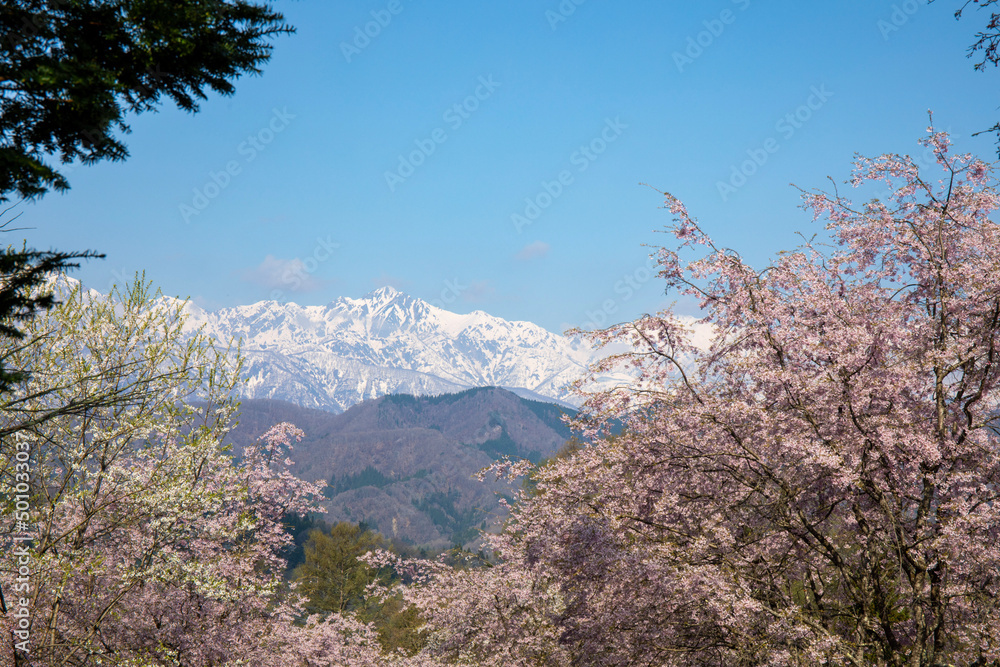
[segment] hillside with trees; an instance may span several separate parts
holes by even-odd
[[[329,509],[328,520],[366,523],[388,537],[426,548],[439,549],[476,542],[480,530],[496,527],[507,514],[499,502],[504,495],[510,498],[516,487],[505,484],[479,482],[474,475],[502,457],[523,458],[536,462],[552,456],[573,435],[561,418],[570,411],[559,406],[528,400],[500,388],[481,388],[433,397],[394,395],[358,404],[339,416],[271,400],[246,400],[241,403],[237,426],[229,436],[238,454],[244,444],[254,441],[270,424],[288,421],[300,426],[306,435],[298,446],[292,473],[311,481],[327,481],[325,508]]]

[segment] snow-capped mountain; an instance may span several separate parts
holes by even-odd
[[[325,306],[307,306],[269,301],[208,312],[189,303],[189,329],[204,326],[204,331],[223,341],[239,337],[247,362],[247,397],[280,399],[303,406],[338,412],[364,400],[394,393],[421,395],[438,394],[485,386],[503,387],[529,398],[575,404],[566,386],[581,375],[596,354],[583,342],[556,335],[532,323],[507,321],[479,311],[464,315],[452,313],[386,286],[358,299],[340,298]]]

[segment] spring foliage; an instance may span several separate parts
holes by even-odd
[[[28,606],[31,637],[21,658],[29,665],[284,665],[377,664],[378,644],[373,629],[349,616],[308,617],[298,597],[284,583],[285,564],[280,555],[290,542],[281,517],[315,510],[323,489],[290,475],[288,452],[302,433],[288,423],[275,426],[236,460],[220,443],[232,424],[239,363],[229,350],[216,349],[204,335],[183,333],[183,303],[154,299],[142,282],[105,297],[76,288],[64,296],[62,304],[28,322],[25,339],[11,357],[19,366],[32,369],[30,378],[5,399],[0,467],[5,491],[22,488],[29,497],[27,516],[14,523],[14,492],[3,495],[4,537],[31,535],[26,577],[14,548],[5,548],[0,561],[0,581],[10,607]],[[30,452],[26,465],[19,466],[21,450]],[[64,410],[75,402],[85,409]]]
[[[669,288],[698,300],[716,335],[709,349],[696,348],[681,320],[671,310],[590,334],[596,344],[627,343],[633,351],[608,357],[591,374],[625,366],[638,373],[634,385],[589,394],[581,426],[592,439],[621,419],[622,435],[578,450],[533,472],[534,491],[514,507],[511,523],[491,544],[502,560],[496,567],[459,572],[430,563],[410,563],[422,582],[407,592],[433,629],[430,647],[457,665],[986,665],[1000,659],[1000,445],[997,428],[1000,327],[1000,227],[990,219],[998,204],[992,167],[969,156],[951,154],[948,136],[932,130],[925,141],[936,157],[936,175],[922,175],[910,157],[858,158],[852,185],[886,184],[893,195],[857,205],[838,193],[804,192],[805,206],[828,221],[829,245],[810,242],[756,271],[735,252],[716,246],[678,200],[667,194],[678,245],[658,252],[662,275]]]
[[[372,572],[391,565],[400,578],[370,582],[365,603],[401,596],[424,623],[408,652],[383,649],[376,630],[339,603],[314,616],[281,585],[282,513],[306,511],[320,489],[289,476],[285,454],[298,432],[280,424],[235,462],[219,446],[231,412],[228,356],[179,335],[175,317],[149,316],[148,299],[84,308],[82,294],[31,324],[33,335],[58,344],[26,345],[32,382],[3,419],[22,419],[14,436],[31,441],[37,526],[32,576],[37,650],[31,664],[516,666],[735,665],[976,666],[1000,662],[1000,227],[991,218],[999,202],[992,166],[966,155],[953,155],[947,135],[932,130],[924,143],[936,157],[934,176],[922,175],[912,158],[893,155],[858,159],[852,185],[887,187],[891,196],[856,204],[838,193],[805,192],[805,206],[828,223],[829,243],[809,242],[758,271],[708,237],[678,200],[667,194],[677,245],[659,250],[660,273],[670,289],[697,300],[715,336],[708,347],[696,347],[682,319],[670,310],[588,334],[596,344],[627,348],[591,369],[590,377],[624,367],[636,372],[633,385],[589,393],[586,377],[578,387],[588,402],[578,421],[586,443],[543,465],[497,463],[499,474],[532,476],[502,533],[485,538],[493,560],[468,569],[376,551],[362,557]],[[95,392],[105,407],[33,421],[32,414]],[[4,473],[14,470],[10,452],[4,447]],[[184,397],[197,396],[209,406],[196,409]],[[13,566],[7,563],[2,580],[12,585]]]

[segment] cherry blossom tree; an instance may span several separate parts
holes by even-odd
[[[307,616],[301,598],[284,582],[285,562],[280,555],[293,539],[283,529],[282,516],[315,511],[323,489],[290,475],[288,453],[302,433],[290,424],[278,424],[235,458],[221,443],[234,421],[240,361],[199,333],[184,333],[184,303],[154,298],[142,282],[105,297],[76,287],[62,298],[63,303],[29,322],[24,341],[10,352],[13,361],[33,370],[29,378],[14,391],[2,414],[4,446],[0,451],[4,549],[0,556],[0,578],[9,608],[27,607],[31,617],[25,629],[15,614],[20,665],[168,666],[249,665],[259,666],[388,665],[397,657],[381,655],[375,629],[348,615]],[[73,403],[88,406],[82,411],[60,409]]]
[[[924,175],[908,156],[858,157],[852,184],[863,192],[880,183],[894,194],[858,204],[839,193],[803,192],[805,206],[827,222],[828,238],[779,255],[762,271],[710,240],[676,197],[666,195],[678,246],[658,251],[661,275],[673,291],[697,299],[716,336],[706,350],[692,345],[692,333],[672,310],[589,334],[599,346],[626,343],[631,351],[610,356],[590,372],[632,368],[638,379],[630,386],[589,393],[586,379],[579,385],[587,400],[580,426],[592,444],[532,472],[534,490],[515,505],[506,531],[492,539],[498,566],[458,572],[427,563],[408,564],[422,573],[406,594],[428,621],[431,651],[456,664],[507,665],[993,665],[1000,659],[1000,242],[1000,227],[990,218],[999,202],[992,165],[951,151],[949,137],[932,129],[923,143],[936,154],[938,175]]]

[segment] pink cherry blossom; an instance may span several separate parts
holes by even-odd
[[[625,342],[633,351],[608,357],[591,370],[594,378],[611,369],[633,369],[638,375],[632,386],[591,390],[587,378],[578,385],[587,402],[578,425],[593,443],[530,472],[536,489],[521,497],[504,532],[486,539],[494,566],[457,571],[429,561],[406,566],[421,572],[404,591],[427,619],[431,654],[452,664],[501,665],[979,665],[1000,659],[1000,228],[991,218],[999,203],[993,166],[951,151],[948,135],[932,130],[924,143],[936,154],[938,175],[925,174],[908,156],[859,157],[851,184],[890,183],[892,196],[858,206],[839,193],[803,192],[803,204],[826,223],[831,244],[811,243],[777,256],[763,271],[707,238],[676,197],[666,196],[680,246],[659,252],[667,287],[697,300],[716,335],[709,349],[696,348],[679,317],[670,310],[589,334],[596,346]]]

